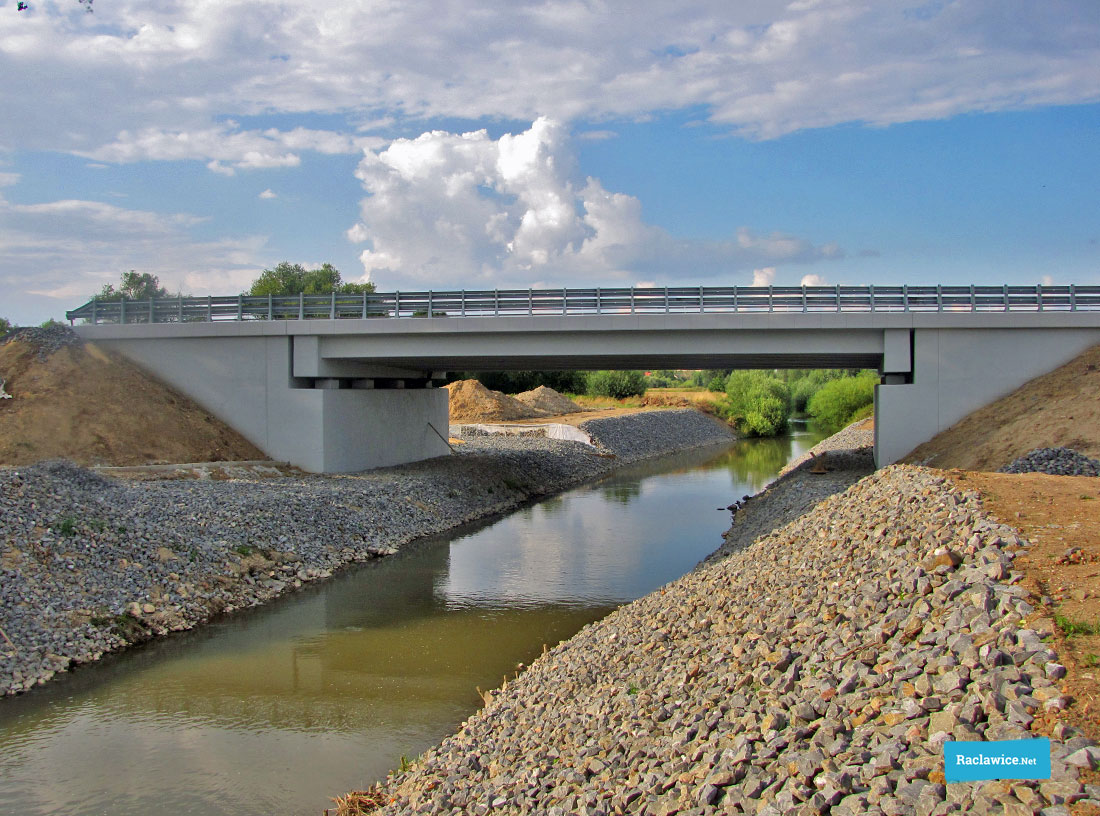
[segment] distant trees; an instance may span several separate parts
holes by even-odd
[[[520,371],[464,372],[454,375],[452,379],[476,379],[487,388],[507,394],[517,394],[543,386],[549,387],[561,393],[583,394],[586,390],[587,374],[582,371],[544,371],[520,370]]]
[[[12,323],[6,318],[0,317],[0,337],[7,335],[14,327]]]
[[[838,430],[866,413],[866,409],[873,404],[874,388],[879,379],[875,371],[864,371],[855,376],[850,376],[826,382],[809,400],[806,410],[815,419],[824,430],[831,431]]]
[[[363,283],[343,282],[339,271],[329,263],[324,263],[320,268],[307,270],[300,264],[293,264],[285,261],[280,263],[272,269],[265,269],[244,294],[252,296],[282,296],[302,294],[361,294],[375,292],[374,283]]]
[[[172,296],[160,283],[158,277],[149,273],[137,273],[134,269],[122,274],[117,290],[112,284],[106,284],[94,298],[103,301],[140,300],[147,300],[171,297]]]
[[[586,393],[591,396],[601,396],[619,399],[643,395],[646,390],[646,383],[644,375],[641,371],[601,371],[593,371],[588,375]]]

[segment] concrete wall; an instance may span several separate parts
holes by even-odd
[[[440,389],[325,389],[309,387],[313,383],[292,376],[291,338],[284,336],[249,336],[239,337],[154,338],[100,341],[103,345],[116,350],[205,408],[276,460],[287,461],[310,472],[352,472],[450,454],[447,444],[429,427],[429,423],[446,436],[448,424],[447,393]]]
[[[1009,394],[1027,382],[1064,364],[1091,346],[1100,343],[1100,328],[991,329],[917,329],[913,331],[913,366],[911,383],[879,385],[875,395],[875,446],[876,464],[881,467],[899,460],[917,446],[952,426],[973,411]]]

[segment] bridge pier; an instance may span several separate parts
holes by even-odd
[[[446,390],[428,387],[432,381],[422,374],[414,380],[394,379],[392,370],[371,371],[369,367],[325,372],[347,376],[300,376],[294,365],[294,338],[284,334],[275,336],[115,339],[105,343],[190,398],[230,426],[275,460],[286,461],[309,472],[332,473],[353,472],[447,455],[448,405]],[[412,382],[423,387],[406,387]],[[401,387],[386,387],[399,382]]]

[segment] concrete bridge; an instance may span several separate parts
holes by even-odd
[[[447,371],[651,368],[873,368],[882,376],[875,393],[875,457],[882,467],[973,411],[1100,342],[1100,287],[884,286],[878,287],[747,287],[533,290],[270,297],[182,298],[142,302],[94,301],[66,314],[83,338],[114,349],[218,416],[271,456],[314,472],[348,472],[447,455],[448,395],[437,386]]]

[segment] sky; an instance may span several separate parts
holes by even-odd
[[[631,2],[436,0],[92,0],[24,0],[0,3],[0,315],[25,326],[60,317],[129,270],[153,273],[172,294],[236,294],[276,263],[334,264],[347,280],[372,280],[380,291],[591,286],[1100,283],[1100,3],[1095,0],[793,0],[635,0]]]

